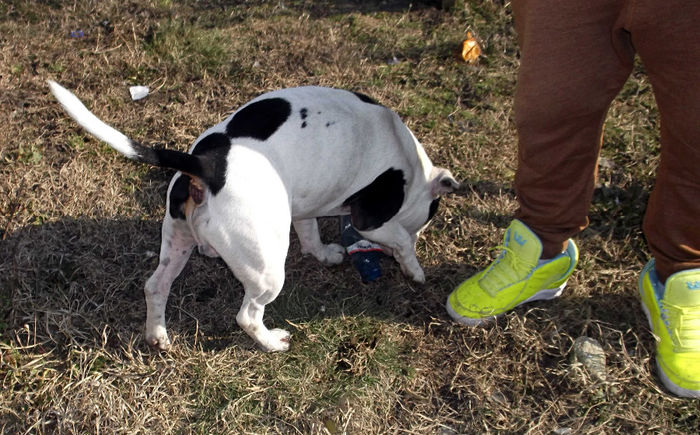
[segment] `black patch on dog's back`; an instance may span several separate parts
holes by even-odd
[[[204,168],[204,175],[203,180],[213,194],[218,193],[223,187],[225,183],[227,160],[226,161],[231,145],[230,137],[222,133],[212,133],[201,139],[195,146],[192,152],[193,155],[199,156]]]
[[[169,212],[172,218],[177,219],[186,219],[183,206],[189,195],[189,190],[190,178],[185,175],[181,175],[175,182],[171,190],[170,195]]]
[[[249,137],[263,141],[266,140],[275,133],[280,126],[287,120],[291,113],[291,105],[287,100],[280,98],[270,98],[257,101],[250,104],[237,112],[229,122],[226,128],[227,135],[232,138],[241,137]]]
[[[360,231],[366,231],[378,228],[393,217],[400,209],[404,200],[404,187],[406,182],[402,170],[391,168],[380,175],[371,183],[345,200],[343,206],[350,206],[352,225]]]
[[[380,105],[380,106],[382,105],[372,98],[364,94],[357,92],[353,92],[354,96],[355,95],[362,101],[369,104]]]
[[[303,129],[307,127],[307,125],[308,125],[306,120],[308,116],[308,108],[302,108],[299,112],[301,118],[303,122],[302,121],[301,128]]]

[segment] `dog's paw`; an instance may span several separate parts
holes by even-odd
[[[269,330],[269,336],[265,343],[261,343],[261,345],[266,352],[280,352],[287,351],[290,346],[291,335],[288,331],[281,329],[275,329]]]
[[[163,328],[156,327],[151,331],[146,331],[146,341],[148,344],[150,346],[161,351],[166,351],[170,349],[171,343],[168,337],[166,330]]]
[[[421,267],[414,268],[410,269],[402,265],[401,264],[401,268],[404,274],[416,282],[424,284],[426,280],[424,272]]]
[[[330,244],[324,245],[323,256],[321,260],[323,264],[331,265],[340,264],[343,260],[345,252],[345,248],[338,244],[332,243]]]
[[[414,272],[411,276],[413,280],[419,283],[424,284],[426,281],[425,275],[423,270],[419,269],[418,271],[414,271]]]

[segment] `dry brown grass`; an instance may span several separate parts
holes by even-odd
[[[639,227],[656,160],[656,112],[647,81],[640,66],[610,112],[601,181],[591,212],[592,226],[579,236],[582,261],[562,299],[521,307],[487,328],[467,328],[451,323],[443,308],[445,297],[457,283],[489,261],[516,204],[510,187],[515,151],[511,103],[518,58],[508,5],[496,0],[461,3],[450,13],[423,3],[332,1],[89,1],[77,2],[9,0],[0,5],[0,253],[0,430],[7,433],[532,433],[697,432],[699,403],[671,397],[658,386],[653,366],[653,342],[636,299],[636,275],[648,256]],[[155,267],[168,172],[131,164],[78,129],[49,97],[45,81],[51,77],[72,89],[101,117],[133,137],[155,145],[184,150],[199,133],[260,92],[282,87],[316,83],[366,92],[399,112],[423,143],[436,164],[449,167],[472,187],[464,198],[449,198],[417,247],[429,281],[420,287],[405,279],[390,260],[384,262],[385,277],[373,285],[362,285],[349,263],[328,269],[301,255],[293,239],[283,294],[268,309],[267,322],[293,330],[293,347],[285,354],[262,354],[233,321],[243,291],[222,262],[194,256],[174,286],[166,312],[175,347],[167,354],[154,353],[143,342],[143,283]],[[605,383],[594,382],[568,358],[574,338],[584,335],[597,339],[606,351],[608,375]],[[468,26],[483,44],[486,54],[475,67],[454,58]],[[128,84],[148,84],[154,92],[137,104],[128,100]],[[338,238],[335,220],[321,223],[326,239]],[[75,29],[83,29],[83,39],[68,37]]]

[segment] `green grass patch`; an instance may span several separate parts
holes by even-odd
[[[192,23],[182,20],[173,19],[157,25],[149,31],[144,41],[144,47],[153,58],[165,62],[172,69],[182,74],[189,80],[198,80],[208,75],[219,76],[226,71],[226,67],[231,61],[228,48],[229,41],[225,34],[217,28],[204,28],[196,23]],[[145,75],[145,71],[137,70],[132,76]]]

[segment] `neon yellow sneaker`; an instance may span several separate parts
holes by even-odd
[[[671,275],[666,281],[665,286],[660,283],[655,268],[655,262],[653,258],[643,269],[639,283],[642,307],[649,321],[650,327],[657,341],[656,360],[658,375],[668,390],[678,396],[700,398],[700,269],[685,270]]]
[[[489,267],[466,280],[448,296],[446,307],[451,317],[462,324],[477,325],[485,321],[493,319],[519,305],[530,301],[552,299],[559,296],[563,290],[569,277],[578,261],[578,248],[570,238],[567,250],[550,260],[540,261],[542,245],[538,237],[523,223],[517,219],[512,221],[504,237],[504,245],[500,254]]]

